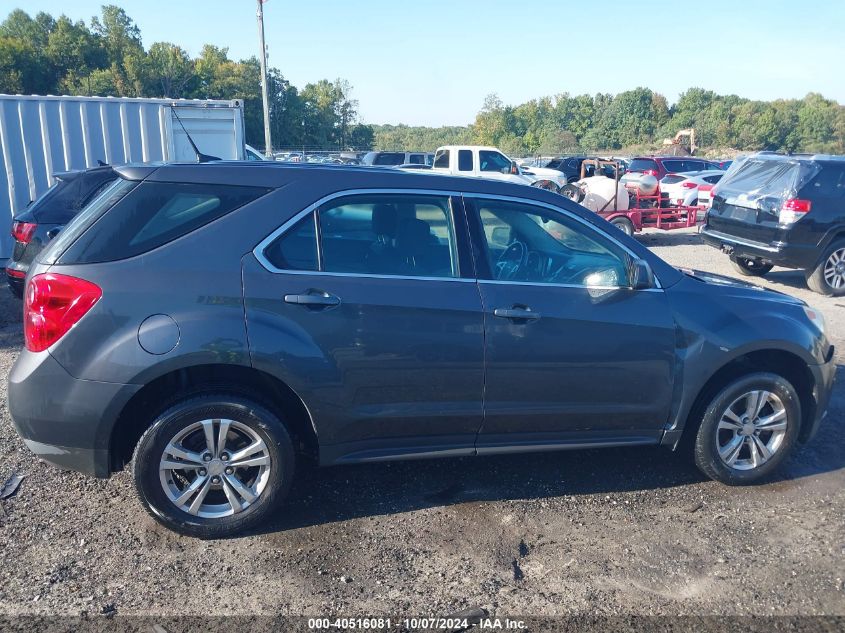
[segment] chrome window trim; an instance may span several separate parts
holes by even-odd
[[[437,281],[451,281],[475,283],[476,279],[457,277],[435,277],[388,275],[365,273],[351,273],[331,272],[315,270],[292,270],[276,268],[264,255],[264,251],[280,236],[286,232],[308,215],[313,213],[324,204],[336,199],[355,195],[390,194],[407,195],[405,194],[436,196],[449,198],[462,196],[461,192],[426,189],[391,188],[381,189],[353,189],[336,192],[324,197],[297,213],[275,230],[255,247],[252,252],[261,265],[269,272],[279,274],[364,278],[406,280]],[[453,223],[455,212],[449,204]]]
[[[560,213],[584,226],[591,231],[597,232],[626,252],[634,259],[642,259],[611,235],[600,231],[593,225],[567,210],[543,201],[512,196],[506,196],[494,194],[470,193],[463,193],[462,197],[473,199],[489,199],[538,206]],[[545,282],[514,282],[503,280],[478,280],[485,282],[492,281],[496,283],[526,283],[530,285],[543,285],[563,287],[591,288],[600,289],[604,287],[596,286],[556,284]],[[656,288],[645,290],[663,290],[662,285],[655,273],[654,277]],[[630,288],[629,286],[614,286],[605,288],[619,289]]]

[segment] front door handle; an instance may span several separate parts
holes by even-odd
[[[309,289],[305,294],[289,294],[284,296],[285,303],[321,308],[336,306],[342,302],[339,298],[324,291]]]
[[[511,308],[498,308],[493,311],[494,316],[519,321],[526,321],[539,319],[542,316],[537,312],[532,311],[529,307],[515,306]]]

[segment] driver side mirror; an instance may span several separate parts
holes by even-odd
[[[631,289],[638,290],[650,289],[655,287],[655,280],[653,272],[650,266],[646,260],[637,258],[632,261],[631,282]]]
[[[514,175],[518,175],[520,172],[518,164],[514,161],[511,161],[510,170],[510,174]]]

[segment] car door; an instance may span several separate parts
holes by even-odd
[[[659,438],[669,413],[674,373],[674,326],[667,300],[661,289],[634,290],[629,288],[633,257],[618,241],[578,218],[553,207],[517,200],[466,196],[465,200],[472,232],[485,317],[486,355],[484,423],[477,442],[478,452],[502,450],[504,446],[541,446],[559,443],[605,444],[654,442]]]
[[[244,261],[243,278],[248,332],[253,365],[281,379],[302,399],[311,416],[319,439],[321,463],[382,458],[407,453],[471,453],[482,418],[483,360],[483,315],[468,248],[464,217],[456,224],[453,204],[461,204],[447,194],[386,191],[339,195],[299,214],[262,242]]]

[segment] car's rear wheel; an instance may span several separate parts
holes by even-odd
[[[794,445],[800,429],[801,411],[800,402],[794,387],[783,377],[770,373],[755,373],[734,380],[720,391],[707,406],[695,439],[694,456],[697,467],[712,479],[731,485],[742,485],[760,482],[771,476],[788,456]]]
[[[634,232],[634,227],[632,222],[628,218],[622,217],[618,217],[611,220],[611,224],[615,226],[629,236],[633,236]]]
[[[827,248],[823,254],[820,262],[816,268],[807,275],[807,285],[813,291],[824,295],[841,296],[845,295],[845,241],[840,240]]]
[[[731,257],[730,261],[735,270],[742,275],[747,276],[763,276],[772,270],[773,264],[765,262],[764,260],[758,258],[738,257]]]
[[[137,492],[147,511],[160,523],[180,533],[203,538],[227,537],[254,527],[279,505],[288,492],[294,473],[294,452],[290,436],[282,422],[273,413],[254,402],[238,397],[223,395],[209,395],[189,399],[160,414],[141,438],[135,450],[132,466]]]

